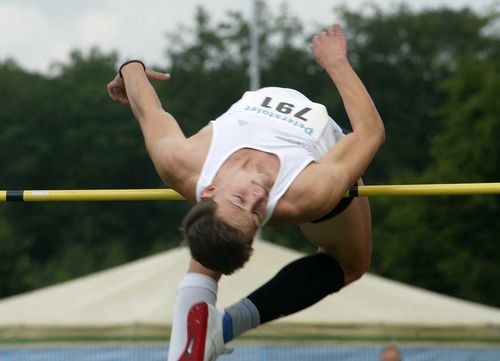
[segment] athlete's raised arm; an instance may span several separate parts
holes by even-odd
[[[324,69],[333,81],[341,96],[352,127],[353,132],[344,137],[324,157],[320,163],[325,181],[333,185],[334,192],[331,196],[336,199],[360,178],[385,140],[384,126],[377,110],[367,90],[349,63],[347,56],[347,46],[345,37],[340,26],[336,25],[331,27],[326,31],[314,37],[311,47],[316,60]]]
[[[186,144],[186,138],[175,118],[169,113],[163,109],[162,105],[154,89],[149,80],[166,80],[170,79],[170,74],[159,73],[148,69],[139,61],[133,61],[122,66],[118,75],[108,85],[108,93],[112,99],[130,105],[133,112],[141,127],[148,153],[160,177],[170,184],[173,188],[177,188],[172,179],[177,179],[178,174],[171,174],[174,170],[180,172],[179,166],[175,167],[171,163],[177,163],[179,150]]]

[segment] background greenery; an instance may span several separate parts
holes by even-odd
[[[364,177],[366,184],[489,182],[500,180],[500,53],[499,14],[492,12],[477,13],[469,9],[453,10],[443,8],[414,12],[402,6],[385,13],[373,5],[361,14],[342,8],[336,9],[349,39],[351,61],[372,95],[385,122],[387,141]],[[0,189],[164,188],[146,154],[139,128],[128,107],[112,102],[107,96],[105,86],[116,74],[118,54],[92,48],[89,52],[74,50],[68,63],[54,64],[53,75],[30,74],[11,60],[0,63]],[[179,224],[189,206],[184,202],[87,203],[7,203],[0,205],[0,298],[69,279],[177,246],[180,240]],[[466,197],[398,198],[376,198],[372,199],[374,226],[374,252],[372,272],[425,288],[500,307],[500,294],[496,285],[500,277],[500,196],[473,196]],[[221,113],[248,88],[248,24],[241,14],[229,13],[221,23],[213,23],[203,9],[198,10],[195,27],[167,36],[165,62],[174,76],[168,83],[155,85],[165,108],[174,113],[187,135],[191,134]],[[330,114],[345,128],[349,124],[338,95],[330,80],[312,59],[308,46],[313,32],[307,33],[298,19],[284,8],[277,15],[263,8],[261,44],[263,84],[296,88],[329,108]],[[267,240],[306,251],[314,251],[295,228],[265,229],[264,234]]]

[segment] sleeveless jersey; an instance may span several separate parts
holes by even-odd
[[[210,185],[219,169],[228,158],[237,151],[244,148],[254,149],[274,154],[278,157],[280,164],[278,175],[270,192],[264,222],[269,220],[277,203],[304,168],[312,162],[318,162],[335,144],[343,135],[342,130],[328,115],[326,109],[323,105],[313,102],[299,92],[292,89],[270,87],[254,91],[246,92],[241,99],[232,105],[230,109],[212,122],[212,140],[197,183],[196,194],[198,202],[204,188]]]

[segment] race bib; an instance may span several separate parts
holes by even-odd
[[[318,141],[326,126],[329,121],[329,118],[325,107],[320,104],[308,101],[301,101],[300,99],[290,98],[281,95],[267,94],[251,91],[247,91],[241,99],[235,111],[251,114],[257,114],[268,117],[269,119],[294,128],[299,130],[311,137],[314,141]]]

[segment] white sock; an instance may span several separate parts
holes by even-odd
[[[256,307],[248,298],[245,298],[224,310],[223,327],[223,333],[224,341],[228,342],[245,332],[251,329],[258,327],[260,323],[260,317],[259,312]]]
[[[197,273],[187,273],[183,278],[178,289],[174,311],[169,347],[168,361],[177,361],[180,357],[186,345],[187,339],[187,318],[189,311],[194,304],[201,302],[206,302],[215,306],[217,296],[218,286],[217,282],[212,277]]]

